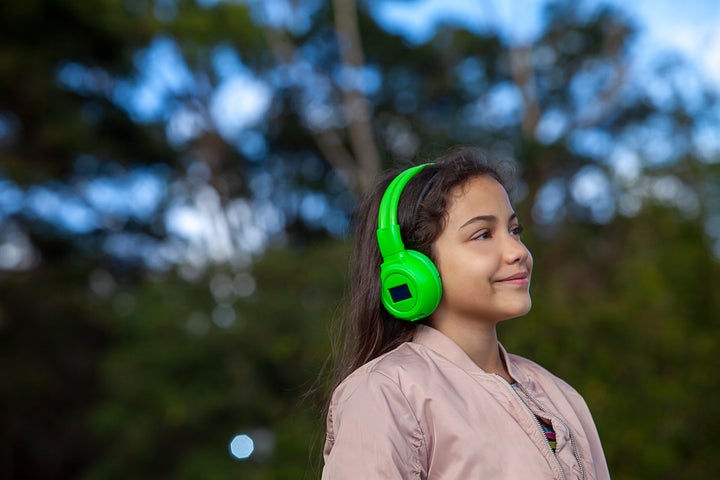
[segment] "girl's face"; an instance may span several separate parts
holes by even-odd
[[[531,254],[520,240],[521,227],[504,188],[493,177],[481,176],[470,180],[464,185],[455,188],[449,194],[448,209],[445,227],[433,245],[435,261],[441,276],[443,292],[441,301],[433,316],[448,315],[448,319],[457,319],[461,321],[481,321],[494,323],[526,314],[531,306],[529,287],[533,262]]]

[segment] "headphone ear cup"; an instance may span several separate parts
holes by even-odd
[[[442,286],[439,272],[432,260],[425,255],[414,250],[403,250],[398,253],[386,258],[381,266],[381,296],[383,305],[394,316],[403,320],[414,321],[427,317],[438,307],[442,294]]]

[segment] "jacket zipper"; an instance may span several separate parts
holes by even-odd
[[[584,466],[580,458],[576,443],[572,431],[564,420],[560,416],[553,413],[546,409],[521,383],[517,382],[516,384],[526,397],[535,404],[538,409],[555,419],[568,431],[572,451],[578,464],[581,474],[581,479],[586,479]]]
[[[502,379],[504,384],[508,385],[509,388],[513,394],[525,408],[531,416],[535,423],[538,429],[544,436],[544,432],[537,416],[533,413],[531,409],[515,390],[512,385],[508,383],[501,377],[497,376]],[[560,462],[556,455],[552,450],[549,444],[546,441],[547,448],[551,450],[552,455],[562,476],[561,479],[566,480],[566,477],[564,471]],[[519,382],[515,382],[519,385]],[[583,476],[584,479],[584,473]]]

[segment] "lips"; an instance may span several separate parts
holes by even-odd
[[[527,284],[529,281],[528,276],[529,278],[528,272],[522,271],[502,279],[498,280],[499,283],[518,284]]]

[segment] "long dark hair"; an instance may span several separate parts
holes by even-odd
[[[404,168],[386,171],[359,203],[354,220],[354,246],[352,251],[350,277],[344,314],[339,319],[339,326],[334,343],[334,366],[330,383],[333,388],[358,367],[406,342],[411,340],[418,323],[427,323],[427,318],[414,323],[394,318],[381,304],[380,265],[382,261],[376,237],[379,204],[388,185]],[[471,179],[480,176],[488,176],[495,179],[508,191],[508,171],[503,166],[508,164],[492,164],[482,152],[467,146],[452,150],[421,170],[405,186],[398,205],[398,219],[405,248],[419,251],[434,260],[432,245],[445,227],[449,192],[456,187],[465,185]]]

